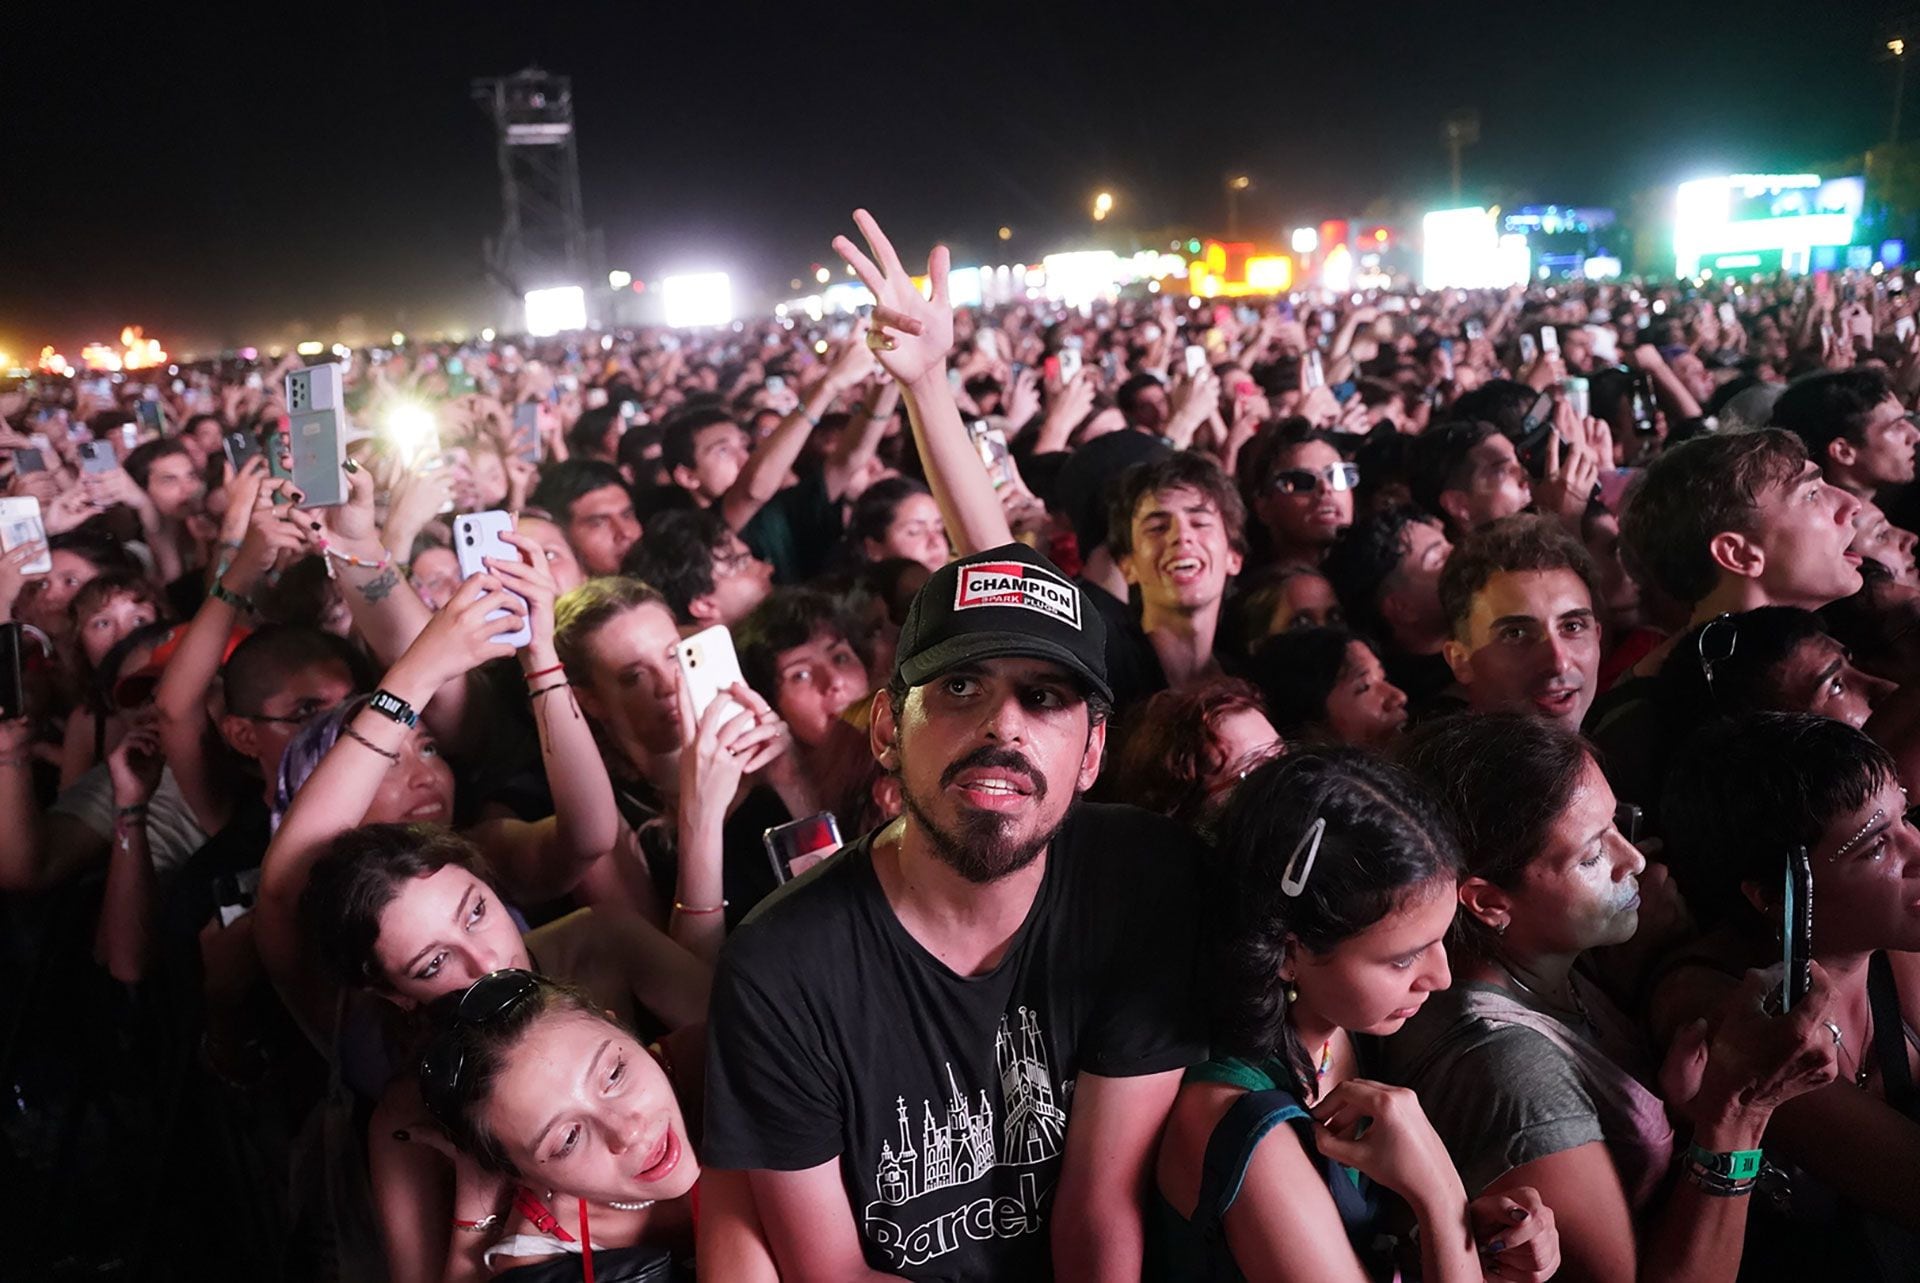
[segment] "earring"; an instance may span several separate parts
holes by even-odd
[[[1290,982],[1284,986],[1283,995],[1286,1003],[1290,1005],[1296,1002],[1298,997],[1297,988]]]

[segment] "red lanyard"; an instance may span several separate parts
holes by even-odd
[[[522,1185],[516,1189],[514,1201],[516,1209],[538,1229],[564,1242],[577,1241],[558,1222],[553,1213]],[[588,1206],[582,1197],[577,1201],[581,1230],[580,1240],[584,1283],[594,1283],[595,1277],[591,1245]]]

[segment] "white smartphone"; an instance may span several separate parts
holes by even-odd
[[[48,537],[45,529],[39,500],[31,496],[0,498],[0,552],[9,552],[28,543],[38,543],[43,547],[40,555],[22,567],[23,574],[49,573],[52,568],[50,551],[46,548]]]
[[[1308,351],[1301,360],[1300,385],[1302,392],[1308,392],[1324,386],[1325,380],[1321,354],[1317,351]]]
[[[1186,376],[1190,379],[1196,378],[1201,372],[1207,368],[1208,362],[1206,349],[1199,345],[1187,345],[1184,356]]]
[[[1916,325],[1914,317],[1910,315],[1896,318],[1893,324],[1893,334],[1903,343],[1909,341],[1915,333]]]
[[[1079,348],[1067,346],[1061,348],[1057,355],[1060,381],[1063,385],[1072,381],[1079,373],[1082,367],[1082,353]]]
[[[513,530],[514,519],[510,513],[499,509],[456,516],[453,523],[455,553],[462,579],[486,572],[485,557],[500,561],[519,561],[519,551],[505,542],[500,536]],[[514,633],[495,635],[494,641],[511,645],[518,650],[532,641],[530,618]],[[489,613],[489,620],[508,617],[510,613],[503,609]]]
[[[1561,352],[1556,328],[1552,326],[1542,326],[1539,333],[1539,343],[1541,351],[1548,354],[1557,355]]]
[[[716,625],[681,639],[675,653],[682,680],[689,693],[693,718],[697,724],[713,701],[724,700],[738,708],[738,702],[728,692],[728,688],[744,680],[729,630],[723,625]]]
[[[1518,350],[1521,367],[1531,366],[1536,360],[1539,354],[1539,348],[1533,335],[1523,333],[1518,336]]]

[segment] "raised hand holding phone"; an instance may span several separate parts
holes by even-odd
[[[495,510],[457,516],[454,521],[454,551],[463,578],[497,572],[500,565],[508,563],[520,564],[518,551],[503,536],[510,534],[513,526],[512,515],[503,511]],[[489,618],[502,621],[513,615],[519,619],[521,625],[513,631],[496,634],[495,640],[516,649],[526,646],[534,638],[529,617],[530,605],[526,598],[513,593],[518,606],[517,612],[502,609]]]

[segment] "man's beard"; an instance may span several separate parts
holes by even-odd
[[[1064,818],[1043,832],[1020,840],[1012,832],[1017,817],[961,807],[957,825],[951,829],[942,826],[901,777],[901,794],[906,811],[929,839],[936,856],[972,884],[985,885],[1027,868],[1050,844],[1064,823]],[[961,771],[973,767],[992,766],[1021,771],[1032,781],[1035,801],[1044,799],[1047,789],[1045,780],[1023,757],[1010,751],[986,749],[972,754],[948,767],[941,779],[942,789]]]

